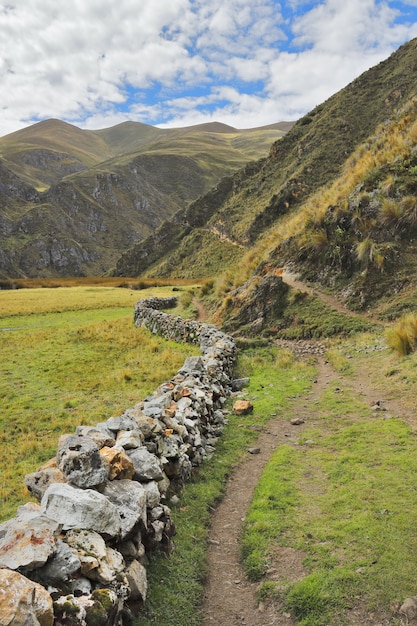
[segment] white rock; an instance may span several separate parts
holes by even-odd
[[[90,529],[109,537],[116,537],[120,534],[122,525],[121,520],[116,508],[105,496],[98,492],[90,489],[78,489],[67,484],[52,484],[45,493],[41,502],[41,511],[51,518],[59,522],[65,531],[73,528]]]

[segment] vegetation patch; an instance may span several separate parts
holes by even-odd
[[[369,330],[376,325],[358,317],[337,311],[325,303],[317,296],[313,296],[296,292],[292,292],[281,323],[277,329],[278,337],[292,339],[317,339],[325,337],[348,336]]]
[[[349,610],[361,605],[367,613],[378,611],[392,619],[397,606],[407,597],[415,594],[415,563],[417,559],[416,528],[413,513],[417,506],[417,496],[414,484],[417,467],[417,446],[412,428],[404,421],[382,411],[375,413],[359,398],[350,381],[351,370],[345,370],[344,378],[327,388],[317,403],[309,406],[309,426],[301,433],[297,447],[280,446],[272,456],[258,485],[246,523],[243,539],[245,566],[250,576],[262,581],[260,592],[263,598],[275,598],[302,626],[325,626],[329,624],[349,624]],[[307,574],[298,581],[289,584],[282,571],[279,579],[269,580],[267,570],[274,567],[277,546],[289,547],[302,553]],[[377,358],[378,353],[368,352],[362,359]],[[382,363],[386,362],[390,354],[384,353]]]
[[[180,242],[176,250],[172,252],[167,260],[156,264],[147,272],[147,276],[167,276],[174,275],[183,279],[193,280],[215,276],[231,265],[239,263],[243,253],[242,247],[226,241],[216,234],[207,230],[196,228]]]
[[[262,481],[256,488],[251,509],[245,520],[241,550],[244,567],[250,580],[257,581],[262,579],[271,564],[268,554],[269,543],[289,529],[293,521],[292,517],[299,500],[298,490],[292,477],[294,471],[293,464],[294,450],[287,446],[280,446],[273,454],[269,463],[263,474]]]
[[[395,325],[386,331],[386,338],[388,346],[397,352],[401,356],[405,356],[415,350],[417,342],[417,315],[412,313],[403,316]]]

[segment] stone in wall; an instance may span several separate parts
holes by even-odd
[[[40,585],[34,582],[17,572],[4,569],[0,569],[0,624],[8,625],[15,624],[21,624],[27,626],[52,626],[54,619],[52,598],[48,592]]]

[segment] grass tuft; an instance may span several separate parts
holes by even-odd
[[[385,334],[386,340],[389,347],[395,351],[401,356],[406,356],[416,349],[417,337],[417,314],[410,313],[405,315],[398,321],[396,325],[388,329]]]
[[[292,585],[286,597],[285,603],[286,607],[299,622],[299,626],[327,626],[331,623],[336,623],[337,609],[343,607],[346,602],[346,590],[354,577],[352,573],[346,570],[341,569],[330,572],[317,572],[309,575],[299,582]]]

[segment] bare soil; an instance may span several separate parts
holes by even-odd
[[[296,445],[305,424],[312,426],[317,415],[316,402],[335,379],[350,386],[359,397],[371,406],[377,402],[383,402],[383,409],[410,422],[413,417],[409,410],[398,401],[391,398],[381,399],[381,392],[371,387],[366,372],[358,373],[354,379],[344,380],[321,355],[321,346],[311,342],[310,346],[303,344],[303,355],[310,353],[317,359],[318,374],[312,390],[308,395],[297,400],[288,415],[272,420],[265,429],[261,430],[257,444],[260,450],[258,454],[247,453],[247,457],[229,479],[224,498],[213,513],[208,552],[209,571],[202,608],[204,617],[203,626],[270,626],[292,626],[296,624],[279,604],[259,602],[257,594],[258,583],[249,582],[243,570],[240,559],[240,537],[242,525],[251,502],[254,490],[264,468],[274,449],[282,443]],[[277,547],[273,564],[267,574],[267,579],[285,584],[303,578],[307,573],[303,567],[304,554],[291,549]],[[376,613],[368,614],[361,605],[350,610],[349,623],[353,626],[386,626],[392,622],[388,616]],[[326,295],[326,302],[346,312],[344,305]],[[289,421],[295,416],[303,418],[306,423],[296,426]],[[291,283],[295,288],[308,289],[304,284],[291,277]],[[290,347],[289,342],[285,342],[285,347]]]

